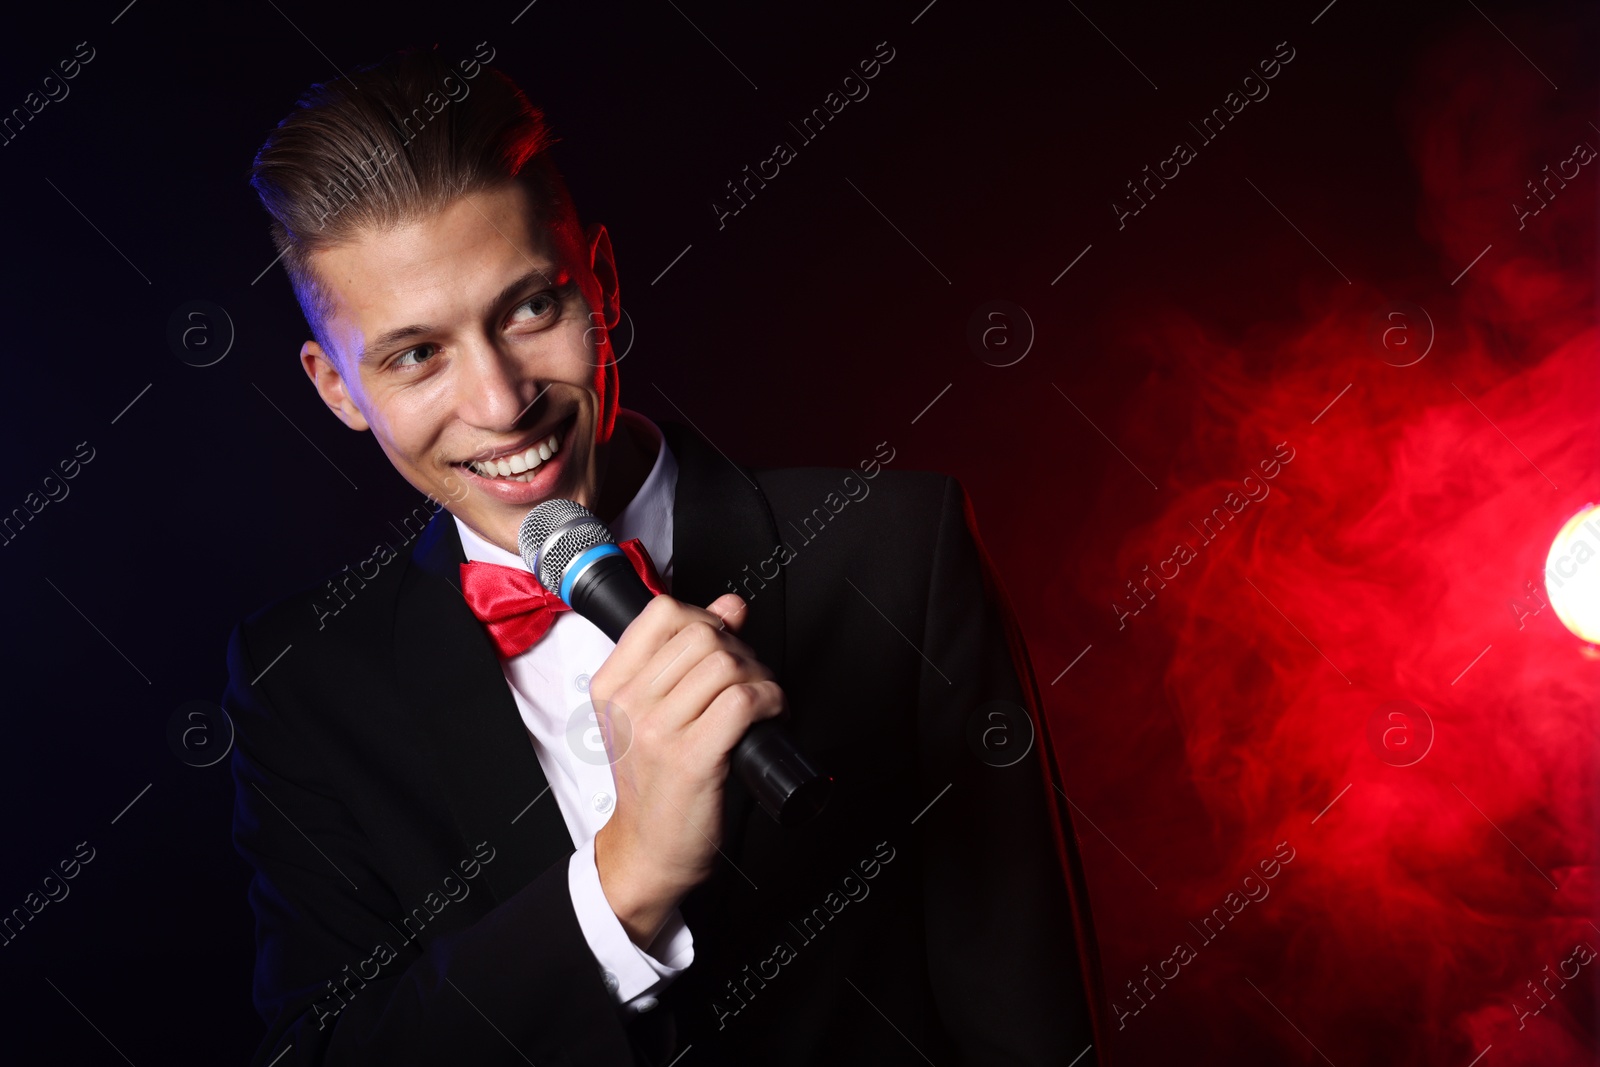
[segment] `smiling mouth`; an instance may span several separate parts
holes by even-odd
[[[549,434],[519,452],[499,456],[491,460],[475,460],[456,464],[487,480],[531,482],[541,465],[559,452],[561,443],[576,417],[575,413]]]

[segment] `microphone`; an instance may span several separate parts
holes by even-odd
[[[518,545],[524,562],[546,589],[616,642],[654,596],[612,537],[606,525],[583,505],[568,499],[551,499],[534,506],[520,526]],[[832,783],[794,745],[787,732],[771,719],[754,722],[731,752],[732,768],[763,810],[782,826],[797,826],[813,818],[824,807]]]

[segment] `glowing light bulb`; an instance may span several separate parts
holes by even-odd
[[[1600,506],[1592,503],[1587,505],[1564,524],[1554,540],[1546,561],[1545,582],[1549,602],[1562,623],[1579,638],[1593,644],[1600,644]]]

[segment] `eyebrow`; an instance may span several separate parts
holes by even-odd
[[[412,324],[387,331],[366,344],[356,360],[356,364],[366,364],[377,355],[384,353],[396,345],[414,338],[436,332],[438,327],[427,324]],[[487,305],[486,311],[491,311],[504,305],[536,282],[542,282],[559,285],[564,283],[559,282],[551,283],[552,274],[559,276],[565,273],[556,266],[552,265],[547,268],[536,267],[506,285]]]

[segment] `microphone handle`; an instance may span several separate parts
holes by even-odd
[[[644,609],[655,596],[634,571],[629,558],[619,550],[601,554],[570,579],[570,591],[565,600],[576,612],[597,627],[614,642],[619,642],[624,630]]]
[[[786,731],[774,720],[763,720],[753,724],[731,751],[732,768],[763,810],[782,826],[796,826],[810,820],[824,808],[833,779],[821,773],[796,747]],[[579,563],[578,573],[569,578],[567,603],[615,642],[655,595],[638,576],[628,558],[619,550],[597,553],[593,559]]]

